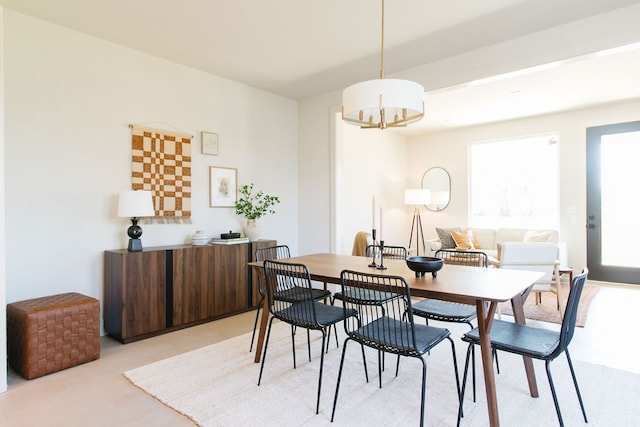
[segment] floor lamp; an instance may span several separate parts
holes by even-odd
[[[405,204],[410,205],[415,205],[410,235],[409,250],[411,249],[414,231],[415,229],[416,245],[416,256],[420,255],[419,247],[421,242],[426,255],[426,250],[424,242],[424,237],[420,213],[420,205],[427,205],[430,201],[430,190],[426,189],[405,189]]]

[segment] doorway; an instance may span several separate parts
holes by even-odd
[[[640,199],[637,195],[637,187],[640,182],[640,121],[635,121],[587,128],[587,264],[589,268],[589,278],[594,280],[635,284],[640,284],[640,222],[637,215],[640,210]]]

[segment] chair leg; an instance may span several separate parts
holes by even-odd
[[[378,353],[378,363],[379,383],[379,388],[382,388],[382,377],[381,379],[382,371],[382,364],[383,352],[379,350],[378,349],[377,355]]]
[[[418,358],[421,360],[423,367],[422,381],[421,400],[420,426],[423,427],[424,425],[425,402],[426,398],[426,386],[427,366],[425,361],[422,357]]]
[[[324,354],[325,342],[327,337],[326,333],[324,329],[322,329],[322,344],[320,354],[321,359],[320,364],[318,383],[317,399],[316,410],[316,414],[320,413],[319,412],[319,408],[321,392],[322,380],[323,370]]]
[[[361,347],[363,362],[363,364],[365,372],[365,378],[367,383],[369,382],[367,365],[366,360],[365,352],[363,343],[362,345],[361,343]],[[346,342],[345,343],[346,345]]]
[[[328,353],[329,349],[331,334],[331,326],[329,326],[328,329],[328,336],[326,348],[326,352]],[[339,343],[338,338],[336,322],[335,324],[334,322],[333,327],[335,335],[336,347],[339,348]]]
[[[545,363],[546,372],[553,399],[560,427],[564,427],[563,419],[562,418],[558,401],[554,385],[551,374],[550,367],[550,360],[546,360]]]
[[[459,396],[461,391],[461,386],[459,377],[459,373],[456,354],[454,340],[449,337],[446,338],[450,341],[452,352],[453,361],[455,378],[456,378],[457,395]]]
[[[334,399],[331,418],[331,422],[334,422],[335,413],[339,391],[345,356],[348,342],[351,339],[347,338],[344,343],[342,353],[339,369],[337,381],[336,386],[336,390],[334,395]],[[364,348],[362,345],[363,357],[364,359]],[[366,371],[366,363],[365,365],[365,373]],[[367,377],[367,383],[368,381],[368,375]]]
[[[308,347],[308,354],[309,362],[311,362],[311,354],[310,337],[310,331],[311,330],[307,329]],[[322,348],[324,349],[324,344]],[[321,352],[322,354],[322,351]]]
[[[258,383],[258,387],[260,384],[264,366],[264,362],[266,358],[267,350],[270,336],[271,328],[274,317],[272,317],[269,322],[269,325],[264,345],[263,354],[261,358],[261,365],[260,369]]]
[[[465,362],[465,366],[462,380],[462,384],[459,397],[459,402],[458,419],[457,424],[459,427],[461,419],[463,416],[463,408],[464,396],[466,388],[466,384],[469,366],[470,360],[472,356],[472,352],[474,347],[474,345],[470,343],[468,347]]]
[[[294,369],[296,369],[296,362],[295,343],[295,328],[292,324],[291,327],[291,331],[292,345],[292,349],[293,361]]]
[[[257,328],[258,321],[262,306],[263,305],[264,297],[261,297],[257,307],[252,336],[250,347],[250,352],[252,352],[255,336]]]
[[[583,402],[577,381],[574,370],[568,350],[566,348],[565,352],[567,360],[570,370],[576,391],[578,398],[585,423],[588,423],[587,417]]]

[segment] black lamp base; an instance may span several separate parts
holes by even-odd
[[[129,239],[128,250],[130,252],[135,252],[142,251],[142,243],[140,239]]]
[[[127,233],[130,238],[128,246],[128,252],[135,252],[142,251],[142,244],[140,238],[142,234],[142,230],[138,223],[138,219],[134,217],[131,219],[132,225],[127,229]]]

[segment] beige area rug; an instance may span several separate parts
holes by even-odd
[[[557,307],[557,301],[556,294],[552,292],[542,292],[542,303],[536,304],[534,294],[530,294],[524,306],[525,317],[529,319],[548,322],[552,323],[561,324],[562,318]],[[598,293],[600,287],[591,285],[585,285],[581,298],[578,310],[576,322],[576,326],[580,327],[584,327],[587,319],[589,308],[591,303]],[[502,303],[500,306],[501,314],[512,315],[513,313],[510,303]],[[565,305],[568,295],[568,289],[563,289],[563,299]]]
[[[312,335],[312,362],[308,362],[305,334],[299,332],[297,340],[298,369],[293,370],[288,326],[275,325],[269,347],[261,386],[257,386],[260,364],[253,363],[253,354],[247,353],[251,335],[240,336],[123,373],[135,386],[202,426],[308,426],[417,425],[419,421],[421,365],[417,359],[401,359],[399,377],[394,376],[395,357],[387,355],[387,369],[383,374],[383,388],[378,388],[376,354],[367,352],[370,382],[365,383],[359,346],[349,343],[335,421],[330,423],[332,405],[343,342],[337,349],[334,343],[326,356],[320,414],[315,414],[316,389],[319,366],[320,334]],[[591,426],[636,426],[638,422],[635,408],[640,397],[640,375],[573,360]],[[535,400],[529,396],[521,357],[500,353],[501,374],[496,377],[501,424],[505,426],[529,426],[558,425],[542,362],[534,361],[541,396]],[[425,426],[453,426],[456,422],[457,406],[450,346],[444,342],[426,357],[428,368]],[[584,425],[565,359],[561,357],[551,364],[566,426]],[[481,373],[478,383],[478,401],[474,404],[469,391],[466,396],[463,426],[487,426],[488,420]],[[452,329],[462,371],[466,346],[458,338],[467,328]]]

